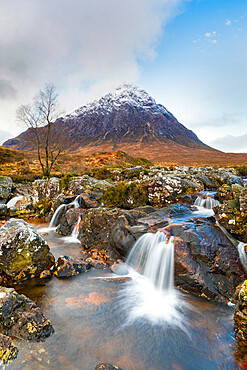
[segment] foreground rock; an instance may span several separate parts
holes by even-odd
[[[10,337],[0,334],[0,360],[4,363],[2,364],[6,364],[12,361],[17,357],[18,351],[17,347],[15,346]]]
[[[236,288],[244,279],[245,274],[240,261],[237,249],[214,223],[211,219],[198,218],[186,221],[184,224],[172,224],[163,229],[169,236],[174,236],[175,254],[175,283],[184,290],[212,300],[223,301],[233,301]]]
[[[0,332],[6,335],[27,340],[33,340],[38,341],[43,340],[54,332],[54,330],[49,320],[47,320],[35,303],[23,295],[19,295],[13,288],[8,288],[0,287]]]
[[[22,220],[11,219],[0,228],[0,274],[1,284],[7,286],[24,281],[25,280],[37,277],[41,274],[42,271],[49,269],[54,265],[54,258],[50,251],[50,249],[45,240],[39,235],[35,229]]]

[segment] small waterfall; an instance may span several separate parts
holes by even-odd
[[[52,217],[51,222],[50,220],[49,228],[51,229],[57,227],[59,223],[59,220],[61,216],[67,208],[67,205],[63,204],[61,204],[56,210]]]
[[[195,206],[202,207],[206,209],[212,209],[220,204],[218,200],[216,200],[210,196],[209,196],[204,199],[205,198],[197,197],[197,198],[194,203]]]
[[[9,200],[7,204],[7,208],[10,208],[15,207],[17,202],[23,199],[23,195],[18,195],[20,196],[16,196]]]
[[[81,223],[81,216],[79,215],[77,222],[74,227],[70,236],[65,236],[67,237],[61,238],[63,239],[65,243],[80,243],[80,241],[78,239]]]
[[[78,195],[72,202],[67,205],[65,204],[61,204],[57,209],[53,215],[49,225],[49,229],[51,229],[57,227],[59,223],[59,220],[63,213],[67,210],[67,206],[74,207],[74,208],[78,208],[80,207],[80,203],[79,203],[81,196],[82,195]]]
[[[246,243],[240,242],[239,241],[238,248],[239,255],[243,268],[247,274],[247,255],[245,249],[245,248],[247,245]]]
[[[168,242],[166,235],[158,231],[156,234],[148,233],[139,238],[133,247],[127,259],[126,264],[147,278],[159,291],[170,292],[173,290],[174,274],[174,239],[172,236]]]

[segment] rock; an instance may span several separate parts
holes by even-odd
[[[7,335],[0,334],[0,360],[1,360],[3,364],[7,364],[11,362],[17,357],[18,351],[17,347],[15,346],[10,337],[6,336]]]
[[[5,283],[8,282],[8,285],[21,282],[39,276],[42,271],[49,269],[54,263],[54,258],[50,251],[50,249],[45,240],[39,235],[35,229],[22,220],[14,219],[9,219],[0,229],[0,270],[5,279]]]
[[[236,339],[237,339],[241,342],[243,342],[246,346],[247,336],[247,280],[245,280],[241,286],[238,296],[237,304],[236,305],[234,315],[235,335]]]
[[[31,300],[24,295],[20,295],[12,288],[8,288],[0,287],[0,329],[3,334],[10,336],[27,340],[33,340],[38,341],[43,340],[54,332],[54,330],[49,320],[46,319],[38,306]]]
[[[72,232],[74,228],[78,221],[78,218],[82,216],[84,212],[85,211],[79,208],[71,208],[61,215],[61,219],[60,217],[58,228],[57,226],[57,231],[59,234],[67,236],[67,235],[71,235]]]
[[[10,177],[0,176],[0,203],[7,203],[7,202],[11,195],[14,188],[12,180]]]
[[[184,290],[206,297],[213,300],[224,301],[232,300],[236,288],[244,278],[244,272],[239,257],[237,249],[214,223],[210,219],[199,218],[186,221],[184,224],[172,224],[162,229],[169,235],[174,236],[175,254],[175,283]]]
[[[104,180],[98,180],[92,177],[87,176],[89,175],[83,175],[85,176],[77,177],[77,178],[70,181],[68,185],[68,190],[69,194],[79,195],[80,194],[85,192],[85,190],[91,191],[96,190],[101,190],[105,191],[108,187],[113,186],[108,181]]]
[[[247,186],[243,187],[235,184],[231,187],[232,188],[228,187],[228,193],[224,197],[224,203],[215,208],[215,214],[218,221],[222,226],[236,238],[243,242],[247,242]],[[226,187],[222,187],[219,191],[219,195],[222,199],[222,188]]]
[[[83,193],[79,195],[79,197],[78,201],[81,208],[89,209],[90,208],[97,208],[99,206],[99,202],[98,202],[94,199],[90,199],[90,195],[85,193]]]
[[[129,271],[129,270],[126,265],[125,263],[119,263],[118,262],[114,263],[111,267],[111,271],[116,274],[119,275],[128,275]]]
[[[113,365],[105,363],[102,363],[98,365],[95,368],[95,370],[122,370],[121,368],[115,365]]]
[[[6,204],[0,204],[0,218],[3,218],[7,217],[8,213],[8,209]]]
[[[33,186],[34,202],[37,203],[41,201],[47,200],[49,201],[53,200],[60,194],[59,179],[57,178],[50,178],[48,182],[48,180],[38,180],[34,181]]]
[[[39,277],[41,279],[47,279],[51,278],[52,275],[51,270],[46,270],[42,271]]]
[[[67,256],[60,256],[57,261],[53,267],[53,275],[59,278],[66,278],[77,275],[81,273],[85,272],[91,268],[90,263],[86,262],[81,258],[73,259],[71,257]]]

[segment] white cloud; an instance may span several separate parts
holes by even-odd
[[[213,35],[209,32],[207,32],[206,34],[205,32],[205,37],[208,38],[209,38]]]
[[[220,150],[222,150],[228,152],[236,152],[243,153],[247,152],[247,134],[245,135],[237,136],[229,135],[222,137],[218,138],[215,140],[210,142],[210,145]]]
[[[164,27],[169,20],[176,15],[183,0],[103,0],[88,1],[84,0],[12,0],[1,3],[0,24],[0,81],[5,81],[5,88],[0,91],[0,96],[9,97],[15,93],[16,101],[5,100],[3,105],[1,101],[0,127],[8,126],[10,131],[16,131],[15,120],[15,111],[19,104],[28,103],[37,90],[42,87],[45,82],[55,82],[63,91],[63,97],[62,102],[66,110],[70,111],[92,98],[99,96],[113,86],[125,80],[136,81],[140,74],[140,61],[151,60],[156,57],[155,51]]]
[[[228,19],[227,19],[225,23],[226,26],[231,26],[232,25],[232,21]]]

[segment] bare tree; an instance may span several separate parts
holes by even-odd
[[[42,170],[43,176],[44,176],[49,178],[53,167],[59,156],[70,146],[64,130],[59,130],[58,126],[55,122],[62,114],[58,100],[58,93],[56,87],[52,84],[46,84],[42,90],[40,90],[34,98],[32,104],[22,105],[17,109],[17,120],[31,130],[31,140],[35,139],[38,158]]]

